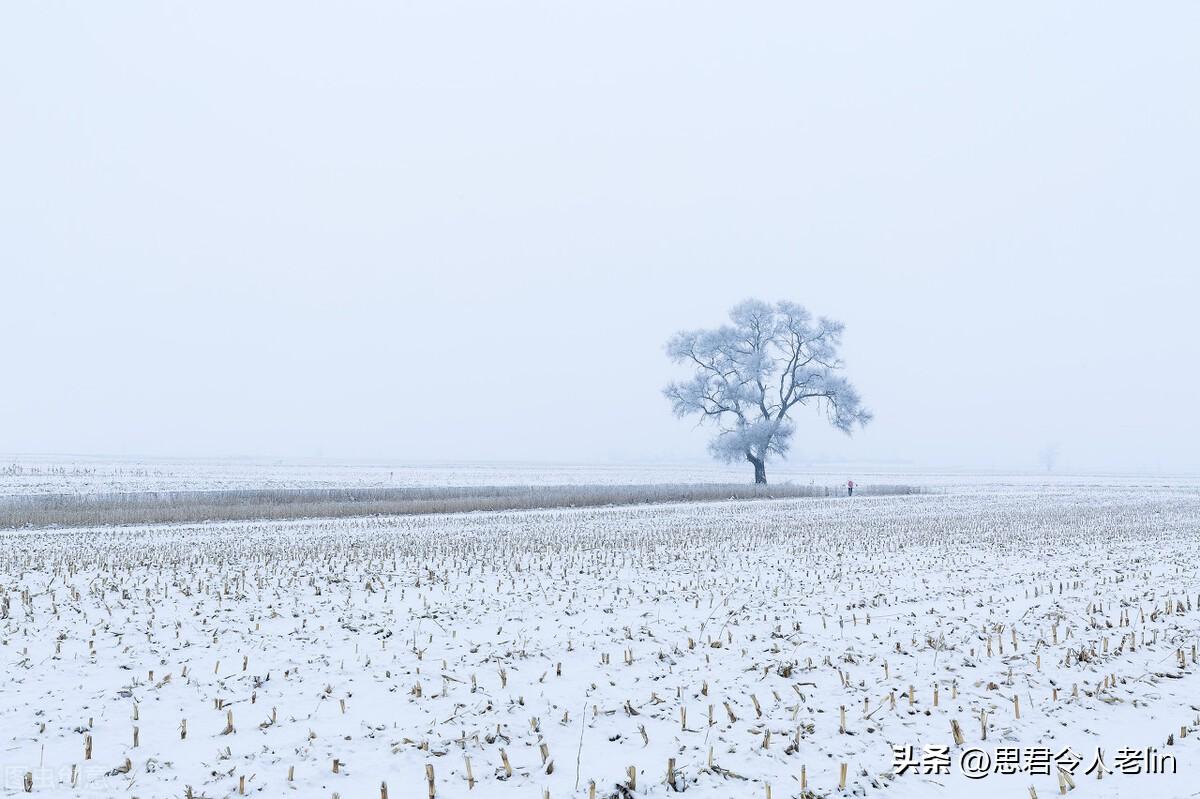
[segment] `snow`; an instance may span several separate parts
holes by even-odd
[[[426,765],[434,767],[436,797],[574,797],[619,795],[630,765],[638,772],[635,796],[666,796],[668,759],[675,758],[676,786],[697,797],[799,797],[801,768],[814,795],[925,797],[1058,795],[1056,775],[961,776],[956,758],[966,747],[1071,747],[1084,758],[1073,778],[1086,796],[1185,796],[1200,774],[1197,643],[1200,630],[1200,491],[1192,480],[1030,478],[966,484],[934,494],[384,518],[0,533],[1,652],[9,668],[0,706],[4,792],[18,793],[27,772],[39,796],[194,796],[259,796],[376,797],[385,781],[391,797],[426,796]],[[1110,769],[1119,748],[1151,746],[1178,759],[1175,775],[1082,775],[1100,746]],[[892,745],[951,745],[951,775],[892,774]],[[950,724],[960,723],[966,743],[954,746]],[[989,710],[987,740],[981,741],[981,710]]]
[[[0,497],[39,494],[83,494],[157,491],[316,488],[366,488],[420,486],[593,485],[716,483],[747,483],[753,475],[749,465],[724,465],[716,463],[621,465],[519,463],[462,463],[352,462],[317,459],[126,459],[86,456],[46,456],[0,455]],[[1004,489],[1070,485],[1091,486],[1149,486],[1176,485],[1186,482],[1200,485],[1200,476],[1169,475],[1051,474],[1040,472],[937,470],[891,465],[807,465],[775,460],[768,465],[769,482],[842,486],[850,478],[861,484],[912,484],[926,487],[994,491]]]

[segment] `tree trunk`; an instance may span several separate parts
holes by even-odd
[[[754,466],[755,483],[763,485],[767,483],[765,468],[765,459],[759,458],[747,453],[747,460]]]

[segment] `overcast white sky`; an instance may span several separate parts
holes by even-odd
[[[902,459],[925,465],[1032,466],[1046,442],[1059,442],[1065,468],[1200,471],[1196,319],[1200,283],[1199,4],[978,3],[288,2],[6,3],[0,9],[0,294],[0,451],[129,455],[315,455],[404,459],[676,460],[704,456],[706,434],[672,418],[659,390],[673,375],[662,346],[674,329],[719,324],[730,305],[748,296],[796,301],[846,322],[845,360],[877,421],[850,440],[802,414],[794,458]]]

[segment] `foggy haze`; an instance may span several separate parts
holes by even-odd
[[[1035,469],[1051,443],[1060,469],[1200,471],[1195,319],[1200,207],[1199,5],[1114,8],[1085,3],[956,4],[268,3],[6,4],[0,12],[0,321],[4,358],[0,452],[180,456],[266,455],[404,459],[655,461],[706,459],[707,431],[673,418],[661,388],[684,373],[669,364],[663,345],[677,329],[717,326],[742,299],[791,300],[846,323],[842,356],[875,422],[849,438],[801,411],[791,459]]]

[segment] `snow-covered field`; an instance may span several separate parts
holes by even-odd
[[[587,797],[662,796],[679,789],[697,797],[784,797],[833,795],[923,797],[1058,795],[1057,766],[1037,774],[1037,748],[1070,749],[1083,759],[1072,776],[1080,796],[1190,796],[1200,789],[1200,494],[1194,481],[1096,480],[1046,487],[1042,478],[917,496],[790,500],[371,519],[0,533],[1,652],[7,667],[0,694],[0,746],[5,795],[21,792],[28,774],[34,796],[225,796],[377,797],[386,782],[389,797]],[[893,746],[948,746],[949,774],[893,774]],[[1130,751],[1174,756],[1177,774],[1128,774]],[[965,778],[959,757],[977,748],[994,761],[988,777]],[[1036,769],[1006,775],[1009,746]],[[1085,775],[1100,748],[1110,774]]]
[[[407,463],[342,462],[315,460],[261,460],[199,459],[123,461],[105,458],[57,456],[53,457],[10,456],[0,459],[0,497],[39,494],[85,494],[152,491],[418,487],[442,486],[579,485],[721,483],[745,483],[753,477],[750,468],[706,463],[690,465],[601,466],[572,464],[478,463],[413,464]],[[802,468],[781,464],[771,475],[773,482],[818,483],[843,483],[851,476],[864,483],[862,470],[847,474],[827,468]],[[865,476],[874,482],[903,483],[910,476],[895,470],[873,469]]]
[[[240,490],[459,486],[684,484],[693,483],[745,483],[753,477],[749,465],[694,464],[598,465],[526,463],[427,463],[349,462],[314,459],[189,459],[127,460],[88,456],[44,456],[0,455],[0,497],[40,494],[82,494],[203,490]],[[929,470],[896,466],[803,465],[785,462],[773,463],[768,473],[772,483],[843,485],[848,478],[862,484],[913,484],[929,488],[982,489],[988,492],[1053,485],[1156,487],[1179,484],[1183,479],[1200,485],[1200,478],[1086,474],[1048,474],[1037,472]]]

